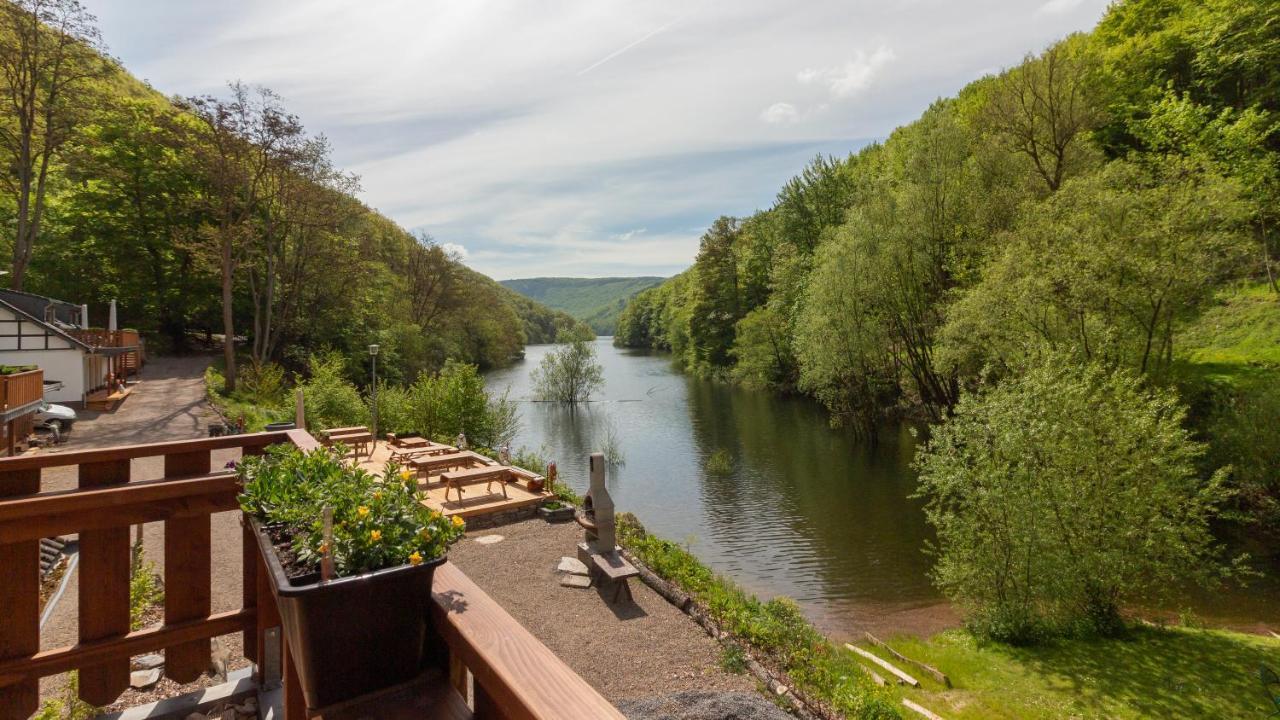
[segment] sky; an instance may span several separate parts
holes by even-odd
[[[707,2],[698,0],[514,0],[510,2],[401,0],[84,0],[98,20],[110,50],[134,74],[168,95],[224,94],[232,79],[272,88],[313,133],[329,136],[337,164],[361,176],[361,200],[411,230],[424,230],[474,268],[494,277],[671,275],[692,263],[702,232],[720,215],[745,216],[770,206],[780,186],[816,154],[845,155],[913,120],[933,101],[1099,20],[1108,0],[820,0]]]

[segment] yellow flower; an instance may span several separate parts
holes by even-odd
[[[404,469],[400,471],[399,475],[402,481],[407,484],[411,481],[413,477],[413,473],[408,469]]]
[[[358,516],[363,519],[367,517],[369,513],[369,507],[361,505],[363,506],[358,506],[357,511]]]
[[[422,562],[422,558],[420,554],[416,551],[409,555],[408,560],[411,565],[418,565]]]
[[[380,491],[375,491],[372,497],[376,500],[380,500],[382,497],[382,492]]]
[[[370,540],[376,542],[381,540],[382,534],[380,530],[372,530],[370,533]]]
[[[452,516],[452,524],[456,527],[461,527],[465,524],[462,518],[458,516]]]
[[[423,540],[429,540],[431,536],[432,532],[430,527],[425,527],[420,531],[420,535]]]

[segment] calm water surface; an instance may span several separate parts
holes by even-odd
[[[529,373],[554,346],[527,346],[525,361],[487,375],[488,388],[520,401],[521,431],[515,444],[540,449],[559,464],[561,479],[580,492],[587,486],[587,458],[612,432],[626,462],[609,470],[609,488],[619,508],[635,513],[652,533],[686,543],[701,560],[763,598],[783,594],[796,599],[819,628],[840,639],[863,631],[928,633],[955,623],[958,617],[932,587],[927,576],[930,560],[923,550],[931,536],[914,493],[916,480],[909,467],[916,443],[908,428],[890,430],[873,447],[829,426],[824,411],[813,403],[689,378],[673,370],[668,356],[612,347],[610,338],[599,338],[595,345],[604,371],[605,387],[591,402],[574,410],[558,404],[533,402]],[[1273,583],[1265,593],[1258,586],[1248,592],[1200,598],[1195,604],[1200,613],[1237,625],[1280,618]],[[732,458],[732,473],[720,476],[705,472],[706,458],[722,449]]]

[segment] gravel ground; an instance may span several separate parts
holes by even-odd
[[[53,454],[73,450],[204,437],[215,416],[204,400],[203,373],[209,362],[207,355],[175,358],[154,358],[146,365],[135,391],[111,413],[78,410],[80,417],[64,444],[40,452]],[[238,610],[241,600],[240,526],[237,511],[212,515],[212,612]],[[45,650],[75,644],[78,634],[78,571],[71,576],[67,589],[41,632],[41,648]],[[145,694],[130,692],[123,698],[133,705],[215,683],[211,676],[191,684],[180,686],[166,679],[154,690]],[[144,525],[144,548],[147,560],[155,563],[156,569],[163,577],[164,555],[163,522]],[[57,468],[44,471],[42,489],[46,491],[74,488],[77,482],[75,468]],[[163,476],[162,458],[147,458],[133,461],[130,474],[133,480],[155,479]],[[215,653],[220,645],[231,661],[230,670],[243,665],[239,634],[218,638]],[[41,680],[41,698],[56,695],[65,683],[65,676],[53,676]],[[239,455],[238,451],[221,451],[213,454],[214,469]]]
[[[664,696],[618,703],[618,708],[630,720],[791,720],[791,716],[758,694],[687,691]]]
[[[595,590],[561,587],[555,569],[562,556],[576,556],[576,544],[582,536],[576,523],[550,524],[538,519],[473,533],[449,550],[450,559],[564,661],[612,702],[657,696],[688,690],[755,693],[755,681],[749,675],[728,673],[719,666],[721,647],[694,622],[637,579],[630,581],[635,605],[612,607]],[[505,540],[488,545],[475,542],[476,538],[497,534]]]

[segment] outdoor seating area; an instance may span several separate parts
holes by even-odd
[[[305,431],[292,430],[77,451],[0,460],[0,572],[9,580],[0,587],[0,604],[8,615],[0,621],[0,720],[23,720],[39,707],[38,679],[78,669],[78,696],[98,706],[109,705],[131,686],[130,658],[164,650],[163,675],[181,684],[200,678],[211,662],[211,638],[243,632],[243,655],[255,663],[251,682],[264,692],[278,686],[276,707],[263,707],[259,716],[288,719],[358,717],[592,719],[622,719],[615,707],[452,563],[445,562],[434,571],[430,603],[429,667],[411,682],[328,706],[315,706],[302,689],[347,682],[349,678],[309,673],[298,655],[298,628],[281,618],[300,589],[276,590],[278,569],[246,523],[242,547],[226,547],[210,542],[211,515],[239,511],[237,475],[224,461],[229,451],[236,457],[262,454],[268,445],[289,444],[307,451],[321,444]],[[78,644],[41,651],[38,567],[41,537],[76,534],[80,542]],[[154,626],[131,630],[129,601],[131,526],[164,523],[164,618]],[[210,603],[211,563],[224,555],[238,559],[243,592],[237,609],[214,613]],[[79,479],[75,489],[49,491],[45,472],[72,468]],[[163,477],[137,476],[143,460],[162,458]],[[338,601],[330,610],[334,623],[342,622],[343,605]],[[370,454],[387,458],[391,450],[378,442]],[[375,668],[353,667],[344,671],[368,676]]]
[[[543,489],[544,481],[542,476],[524,469],[500,464],[495,460],[479,453],[417,437],[399,437],[389,435],[387,440],[379,440],[371,445],[366,454],[359,454],[354,460],[358,465],[375,474],[382,473],[388,461],[394,461],[416,473],[425,505],[446,515],[462,517],[471,526],[509,522],[532,516],[540,505],[554,497]],[[354,428],[336,428],[321,432],[342,437]]]

